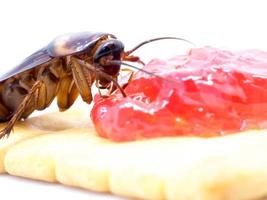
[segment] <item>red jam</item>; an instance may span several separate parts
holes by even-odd
[[[127,141],[145,138],[152,138],[162,136],[217,136],[249,129],[267,128],[267,52],[255,50],[236,53],[209,47],[193,49],[186,55],[178,56],[165,61],[154,59],[142,69],[153,73],[164,78],[164,79],[149,75],[138,71],[134,79],[127,87],[125,91],[128,96],[124,99],[119,92],[109,98],[96,100],[91,115],[92,120],[99,135],[115,141]]]

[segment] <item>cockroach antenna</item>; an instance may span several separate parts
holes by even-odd
[[[143,69],[130,64],[119,60],[112,60],[108,61],[108,64],[122,65],[127,66],[129,67],[145,73],[149,75],[153,76],[162,80],[178,84],[178,82],[174,80],[170,79],[167,79],[152,72],[147,71]]]
[[[176,40],[183,41],[188,43],[194,46],[195,46],[195,44],[188,40],[182,38],[176,37],[158,37],[160,38],[155,38],[142,42],[136,46],[132,49],[126,52],[125,51],[125,55],[129,55],[131,54],[138,49],[144,45],[149,43],[161,40],[167,40],[165,39]]]

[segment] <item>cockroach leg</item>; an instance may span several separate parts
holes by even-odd
[[[90,104],[92,100],[91,87],[92,84],[94,80],[94,78],[90,72],[85,68],[81,65],[82,64],[76,61],[79,60],[74,58],[74,57],[71,57],[69,62],[72,72],[74,81],[83,100],[84,101],[89,104]]]
[[[86,62],[84,62],[84,61],[77,58],[71,58],[76,61],[75,62],[79,63],[79,65],[84,67],[91,71],[100,75],[110,81],[114,83],[115,85],[120,91],[125,98],[127,96],[124,91],[123,89],[114,78],[107,74],[101,70],[93,66]]]
[[[101,98],[108,98],[110,96],[106,95],[103,95],[101,92],[100,88],[98,88],[98,92]]]
[[[122,57],[122,59],[123,61],[136,62],[144,66],[145,66],[145,64],[139,57],[130,55],[126,55],[128,54],[126,52]]]
[[[8,136],[12,130],[15,123],[20,119],[29,103],[35,98],[35,93],[42,87],[43,83],[41,80],[40,80],[35,83],[34,84],[27,95],[25,97],[23,100],[15,113],[5,127],[5,128],[0,131],[0,139],[6,136],[8,137]]]
[[[73,79],[72,76],[67,76],[60,81],[59,88],[57,95],[57,104],[60,110],[60,111],[64,111],[69,108],[70,108],[77,98],[79,94],[77,87],[75,84]]]
[[[100,89],[99,81],[97,78],[95,85],[96,83],[96,86],[98,90],[98,92],[101,98],[107,98],[110,96],[104,95],[103,95]]]
[[[133,79],[134,71],[132,71],[131,70],[130,75],[127,82],[125,82],[127,83],[123,85],[122,88],[125,89],[132,80]]]

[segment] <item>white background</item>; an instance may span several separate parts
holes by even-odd
[[[211,0],[194,1],[190,0],[179,1],[163,0],[155,1],[134,0],[130,1],[122,0],[91,1],[87,0],[63,1],[47,0],[43,1],[31,0],[1,0],[0,5],[0,73],[12,68],[27,56],[46,44],[57,35],[70,32],[87,31],[99,31],[112,33],[125,43],[126,48],[130,48],[139,42],[153,37],[164,36],[172,36],[183,37],[193,42],[198,46],[208,45],[237,50],[256,48],[267,51],[267,3],[263,0],[242,1],[226,0],[219,1]],[[48,184],[0,175],[0,198],[17,199],[52,199],[105,199],[108,197],[96,194],[92,194],[78,189],[74,189],[54,184]],[[154,57],[165,57],[177,54],[183,49],[188,48],[185,44],[166,41],[149,45],[136,53],[146,61]],[[93,197],[89,195],[98,195]]]

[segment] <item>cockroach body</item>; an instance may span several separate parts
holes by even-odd
[[[123,43],[117,39],[114,35],[106,33],[97,33],[83,32],[63,35],[58,37],[45,47],[36,52],[27,58],[19,65],[4,75],[0,76],[0,122],[8,122],[4,129],[0,133],[0,138],[9,135],[16,121],[27,118],[34,110],[42,110],[48,107],[56,96],[59,110],[63,111],[71,107],[79,94],[86,103],[90,104],[92,100],[91,88],[94,82],[98,89],[108,89],[110,95],[117,87],[125,97],[126,96],[122,88],[117,82],[117,78],[119,74],[122,61],[138,62],[143,63],[138,57],[129,55],[134,51],[141,46],[152,41],[163,39],[176,39],[183,40],[185,39],[171,37],[157,38],[141,43],[131,50],[125,53]]]

